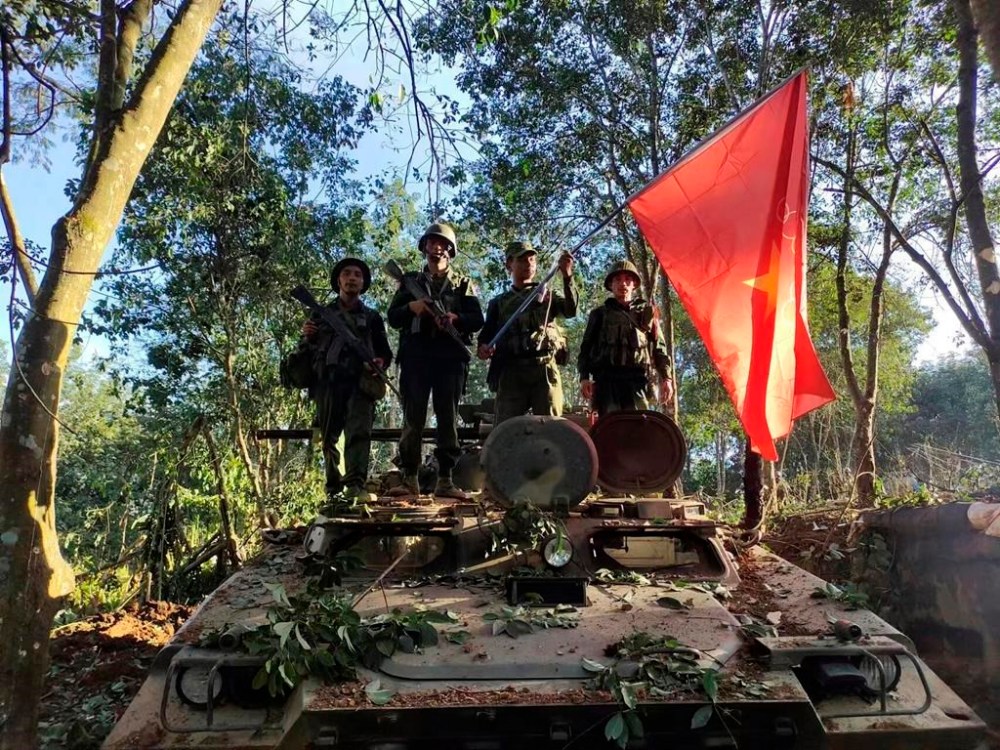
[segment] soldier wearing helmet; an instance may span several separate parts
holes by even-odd
[[[371,437],[376,402],[384,393],[384,385],[380,386],[355,350],[344,341],[330,325],[314,314],[302,326],[303,340],[299,347],[306,352],[312,367],[310,394],[316,405],[316,422],[322,435],[327,498],[335,506],[352,505],[368,498],[365,489],[370,459]],[[361,298],[371,285],[371,271],[363,260],[348,257],[339,261],[331,272],[330,283],[338,298],[329,305],[374,354],[376,363],[383,368],[388,367],[393,357],[381,315],[364,304]],[[342,433],[345,437],[344,452],[345,473],[341,475],[338,442]]]
[[[550,290],[539,296],[538,284],[534,280],[537,269],[537,254],[530,242],[514,241],[506,246],[506,267],[512,282],[511,288],[492,299],[488,305],[485,324],[479,336],[478,357],[491,360],[487,381],[496,394],[495,424],[530,411],[536,415],[558,416],[562,415],[563,393],[558,364],[563,363],[566,352],[565,336],[556,322],[557,317],[570,318],[577,314],[578,296],[573,280],[573,258],[565,252],[558,259],[562,278],[561,293]],[[488,343],[524,301],[527,296],[535,298],[495,346],[491,348]]]
[[[673,397],[673,384],[669,377],[670,362],[659,326],[655,308],[637,296],[641,280],[636,266],[627,260],[614,263],[605,278],[604,286],[613,295],[590,313],[578,360],[581,394],[600,415],[622,410],[649,408],[656,400],[655,380],[659,380],[659,400],[667,405]]]
[[[400,370],[400,387],[403,399],[404,423],[399,448],[403,482],[389,494],[399,496],[419,494],[418,473],[421,463],[422,433],[427,420],[428,401],[432,398],[437,424],[435,454],[439,467],[439,477],[434,495],[441,498],[468,499],[468,495],[456,486],[452,479],[453,468],[461,454],[457,434],[459,398],[464,390],[468,367],[468,352],[442,330],[444,323],[451,323],[471,344],[471,335],[481,328],[484,320],[481,307],[471,280],[456,273],[450,265],[457,252],[457,239],[453,227],[443,223],[433,223],[424,232],[417,244],[426,261],[422,271],[408,274],[446,311],[441,319],[427,302],[416,298],[402,284],[392,299],[387,315],[388,324],[401,332],[398,356]]]

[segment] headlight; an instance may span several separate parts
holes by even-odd
[[[554,568],[561,568],[567,565],[571,561],[573,554],[572,546],[569,541],[565,536],[558,536],[548,540],[543,547],[543,558],[548,565]]]
[[[209,690],[208,679],[211,669],[211,665],[184,667],[179,668],[176,677],[176,691],[182,702],[194,708],[202,710],[206,709],[209,701]],[[211,698],[213,705],[218,704],[222,691],[222,682],[221,675],[217,673],[211,687]]]
[[[901,675],[901,664],[895,655],[888,654],[886,655],[866,655],[862,657],[857,665],[857,669],[864,675],[868,688],[875,692],[880,692],[881,680],[880,673],[877,662],[881,664],[885,677],[885,692],[891,691],[898,685]]]

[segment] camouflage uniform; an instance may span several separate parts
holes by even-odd
[[[375,402],[359,388],[364,365],[356,352],[345,342],[317,314],[312,317],[319,330],[312,338],[301,343],[313,350],[313,364],[316,375],[315,385],[310,389],[310,396],[316,403],[316,423],[322,435],[326,480],[327,497],[340,493],[346,485],[349,492],[356,493],[362,489],[367,478],[370,461],[371,435],[374,418]],[[360,301],[350,310],[344,309],[338,299],[328,307],[342,316],[346,323],[387,367],[393,358],[382,317]],[[339,469],[340,452],[337,446],[341,433],[345,434],[345,472],[342,477]]]
[[[402,284],[392,299],[387,315],[389,325],[400,331],[398,361],[400,368],[400,389],[403,400],[404,422],[399,448],[402,470],[405,477],[416,477],[421,461],[422,433],[427,417],[428,400],[432,399],[437,422],[436,448],[435,453],[439,466],[439,477],[450,480],[455,464],[461,454],[457,434],[459,401],[464,389],[468,366],[467,359],[458,345],[449,335],[439,329],[432,317],[417,317],[408,307],[414,298]],[[471,344],[471,335],[483,326],[483,314],[470,279],[459,275],[450,268],[445,276],[434,278],[429,272],[407,273],[441,303],[445,311],[458,314],[455,327]]]
[[[670,361],[659,327],[655,322],[654,308],[642,299],[634,299],[626,306],[612,297],[590,313],[578,359],[579,380],[594,380],[593,406],[601,416],[614,411],[650,408],[655,401],[654,385],[651,378],[654,372],[662,378],[669,377]]]
[[[479,336],[480,345],[488,343],[529,294],[536,297],[500,340],[492,357],[487,381],[496,394],[495,424],[499,424],[509,418],[525,414],[530,410],[536,415],[560,416],[563,408],[563,393],[560,374],[556,360],[560,350],[565,354],[566,339],[556,321],[556,317],[571,318],[577,314],[578,294],[571,278],[564,277],[562,294],[550,291],[545,302],[537,299],[538,283],[530,283],[519,289],[511,288],[491,300],[488,306],[485,324]]]

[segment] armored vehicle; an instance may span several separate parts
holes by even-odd
[[[105,748],[368,748],[374,750],[568,748],[979,748],[986,728],[972,710],[919,659],[909,638],[863,607],[860,599],[759,548],[730,551],[725,528],[710,520],[697,500],[664,498],[686,460],[683,438],[670,419],[649,411],[603,417],[589,432],[570,419],[524,416],[494,428],[481,450],[486,488],[472,503],[444,503],[424,498],[379,502],[336,517],[319,517],[308,528],[266,533],[264,553],[211,594],[155,661],[148,679],[106,742]]]

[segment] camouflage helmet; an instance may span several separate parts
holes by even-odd
[[[364,294],[371,285],[372,277],[371,271],[368,265],[363,261],[357,258],[349,257],[345,257],[338,262],[332,269],[330,277],[330,281],[333,291],[339,293],[339,278],[340,274],[345,268],[353,266],[361,270],[363,278],[363,283],[361,293]]]
[[[611,291],[611,282],[614,276],[620,273],[626,273],[631,275],[634,279],[637,288],[641,286],[641,278],[635,265],[627,260],[619,261],[613,264],[607,274],[604,281],[604,286],[606,290]]]
[[[421,237],[418,243],[418,248],[423,252],[426,239],[431,236],[437,236],[447,241],[450,245],[448,251],[450,258],[454,258],[457,252],[457,238],[454,230],[450,225],[440,222],[435,222],[428,226]]]

